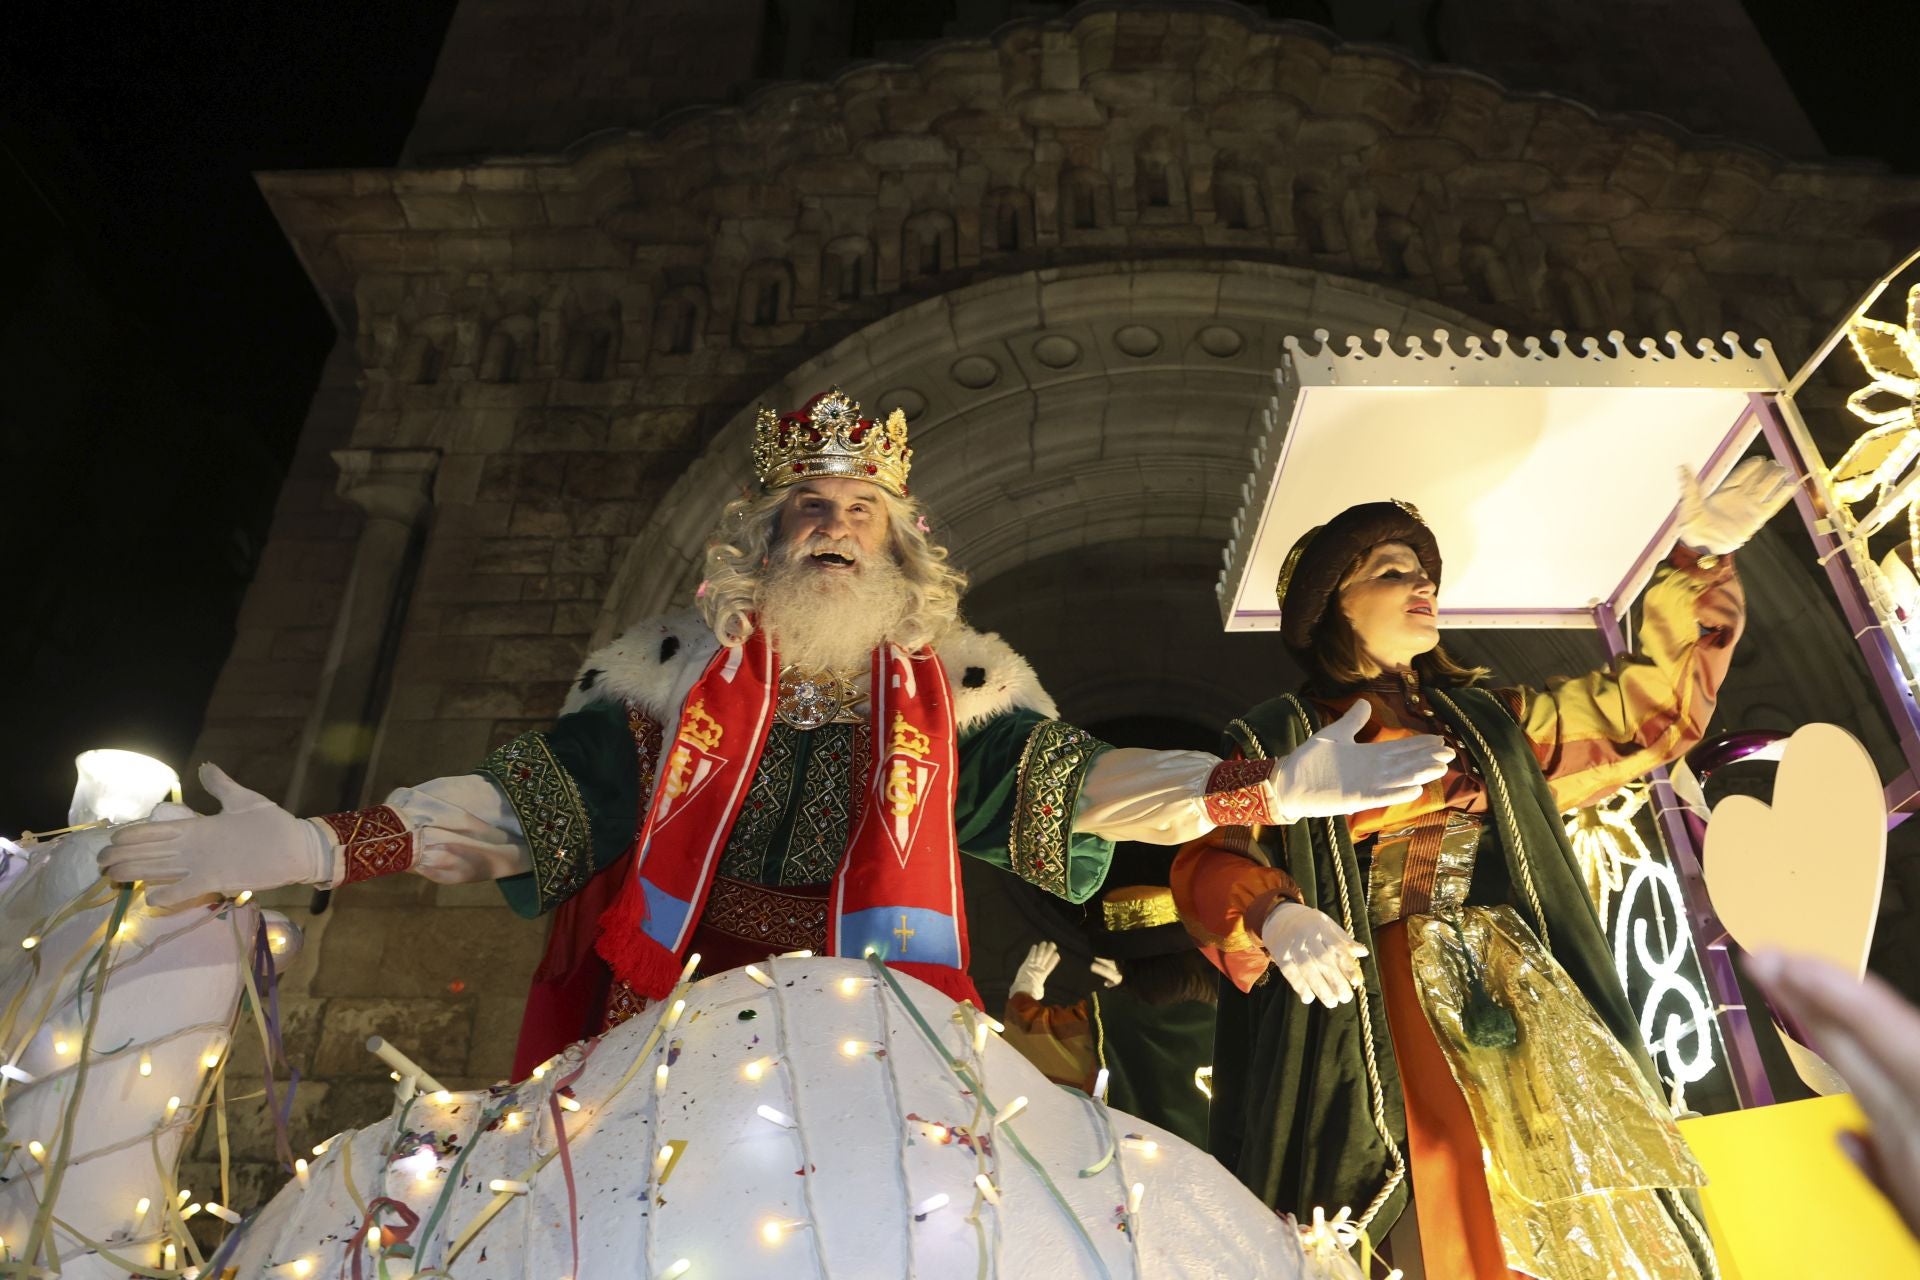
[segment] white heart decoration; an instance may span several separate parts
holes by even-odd
[[[1864,972],[1880,903],[1886,855],[1886,806],[1879,775],[1865,747],[1847,731],[1829,723],[1803,725],[1788,740],[1776,774],[1772,805],[1747,796],[1729,796],[1714,807],[1706,835],[1702,866],[1711,903],[1734,940],[1746,950],[1773,949],[1819,957],[1859,975]]]

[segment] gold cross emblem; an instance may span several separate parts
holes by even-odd
[[[915,935],[916,931],[908,926],[906,914],[902,913],[899,926],[891,932],[900,940],[900,948],[903,955],[908,950],[908,939]]]

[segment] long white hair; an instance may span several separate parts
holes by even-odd
[[[706,582],[698,604],[711,629],[724,645],[738,646],[752,634],[760,590],[777,533],[780,511],[791,491],[783,490],[759,496],[742,497],[728,504],[706,548]],[[888,547],[901,572],[909,598],[904,614],[887,639],[911,652],[938,641],[959,619],[961,598],[967,583],[966,574],[949,564],[949,551],[931,540],[922,527],[920,510],[914,501],[880,490],[888,517]]]

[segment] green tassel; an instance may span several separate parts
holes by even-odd
[[[1496,1001],[1485,984],[1483,968],[1467,944],[1457,921],[1450,921],[1455,937],[1454,952],[1463,968],[1466,997],[1462,1012],[1462,1030],[1468,1042],[1478,1048],[1509,1049],[1517,1043],[1517,1025],[1511,1011]]]

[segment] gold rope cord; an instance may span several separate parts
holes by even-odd
[[[1540,941],[1550,953],[1552,944],[1548,925],[1534,883],[1530,863],[1513,809],[1502,770],[1495,759],[1491,748],[1474,723],[1468,719],[1454,700],[1438,688],[1428,688],[1429,695],[1448,707],[1473,738],[1482,755],[1487,776],[1493,782],[1495,795],[1506,821],[1506,830],[1502,835],[1511,834],[1515,859],[1520,867],[1522,881]]]
[[[1364,981],[1356,992],[1356,1006],[1360,1021],[1365,1062],[1369,1082],[1371,1119],[1390,1156],[1393,1171],[1356,1222],[1364,1230],[1407,1176],[1406,1162],[1386,1123],[1384,1093],[1377,1062],[1377,1053]],[[1342,923],[1350,938],[1354,936],[1351,894],[1340,855],[1338,823],[1343,819],[1324,818],[1341,903]],[[1308,738],[1313,734],[1313,727],[1303,705],[1293,695],[1286,695],[1285,699],[1298,723],[1305,728]],[[1250,740],[1257,745],[1258,741],[1248,729]]]

